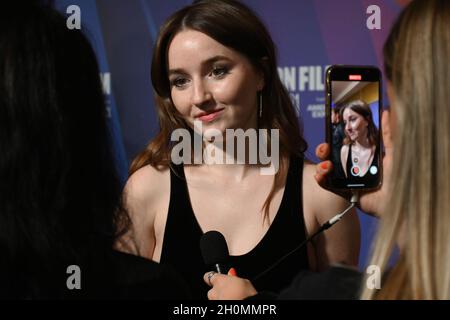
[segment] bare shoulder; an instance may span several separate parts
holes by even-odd
[[[130,217],[132,224],[132,233],[127,236],[125,240],[128,244],[132,238],[139,250],[128,250],[148,258],[152,260],[156,242],[155,224],[159,222],[159,216],[165,209],[169,201],[170,193],[170,173],[168,168],[159,170],[149,165],[141,168],[131,175],[126,184],[123,197],[124,201],[124,205]]]
[[[348,202],[341,197],[321,187],[315,179],[316,169],[316,164],[309,161],[305,161],[303,173],[303,197],[305,200],[305,205],[308,205],[312,212],[314,212],[317,221],[321,224],[328,220],[328,219],[348,206]]]
[[[142,205],[152,203],[170,190],[170,179],[169,168],[158,169],[150,165],[146,165],[138,170],[130,176],[125,186],[124,195],[127,202],[130,201],[134,203]]]

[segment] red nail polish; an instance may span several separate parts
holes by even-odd
[[[328,163],[326,162],[322,162],[320,166],[321,166],[321,168],[326,170],[327,168],[328,170]]]
[[[237,273],[235,269],[234,268],[230,268],[228,272],[228,275],[233,276],[237,276]]]

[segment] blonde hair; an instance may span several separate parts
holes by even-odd
[[[429,0],[425,1],[414,1],[403,11],[393,28],[384,48],[385,66],[388,79],[392,81],[395,103],[393,108],[396,118],[394,142],[395,149],[391,180],[391,192],[381,220],[370,264],[379,266],[384,277],[380,291],[368,289],[364,280],[361,295],[361,299],[450,299],[450,194],[450,112],[448,104],[450,99],[450,70],[446,69],[450,52],[450,2],[446,0]],[[404,246],[401,251],[399,260],[389,273],[384,273],[399,233],[404,228]]]

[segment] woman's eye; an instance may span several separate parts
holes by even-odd
[[[222,77],[228,73],[228,69],[225,67],[216,67],[212,70],[211,74],[212,76],[217,77]]]
[[[176,87],[179,88],[183,87],[184,86],[188,83],[188,79],[184,78],[177,78],[171,81],[171,85]]]

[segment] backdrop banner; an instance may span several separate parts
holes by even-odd
[[[382,49],[384,41],[395,18],[402,6],[400,0],[280,0],[274,1],[244,0],[265,22],[278,48],[278,72],[296,104],[299,116],[304,128],[304,135],[309,145],[306,156],[315,162],[314,150],[318,144],[325,141],[324,98],[324,74],[327,66],[334,64],[374,65],[382,69]],[[69,18],[72,13],[66,9],[73,5],[79,6],[82,29],[91,41],[98,57],[106,98],[111,131],[118,165],[122,181],[126,180],[128,168],[133,158],[144,148],[158,130],[158,123],[154,105],[153,92],[150,79],[150,66],[153,46],[160,26],[167,17],[190,2],[185,0],[158,1],[154,0],[69,0],[56,0],[57,8]],[[362,230],[362,244],[359,267],[364,270],[376,225],[375,219],[359,212]],[[387,96],[383,93],[383,103],[387,106]]]

